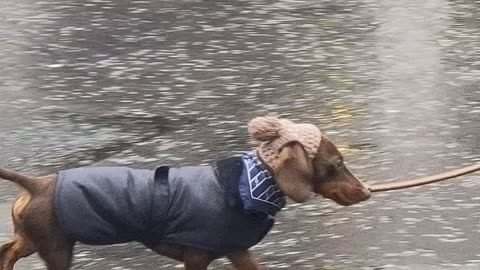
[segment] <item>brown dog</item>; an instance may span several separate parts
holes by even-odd
[[[58,176],[54,175],[36,178],[25,176],[0,168],[0,178],[9,180],[19,185],[22,191],[14,203],[12,213],[15,231],[14,238],[0,247],[0,270],[12,270],[14,265],[20,258],[25,257],[37,252],[45,262],[49,270],[63,270],[70,269],[75,241],[68,238],[62,231],[54,211],[54,194]],[[332,141],[321,134],[321,140],[314,156],[308,155],[301,143],[293,141],[285,144],[279,150],[277,168],[269,168],[280,188],[287,196],[298,202],[306,202],[314,192],[345,206],[364,201],[370,197],[370,191],[344,166],[342,156]],[[185,246],[166,244],[161,243],[148,247],[159,254],[184,262],[186,270],[207,269],[208,265],[219,256],[206,251]],[[261,269],[247,248],[226,254],[236,269],[245,270]]]

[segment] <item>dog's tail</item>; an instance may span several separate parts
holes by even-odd
[[[0,169],[0,178],[6,179],[11,181],[19,185],[24,188],[27,192],[31,193],[35,193],[40,187],[39,179],[32,177],[22,175],[16,172],[1,168]]]

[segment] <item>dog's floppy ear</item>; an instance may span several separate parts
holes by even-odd
[[[306,152],[300,143],[296,142],[292,142],[285,145],[281,150],[279,154],[279,160],[277,168],[274,169],[274,177],[281,191],[296,202],[304,202],[314,196],[313,183],[313,175],[314,171],[312,163]]]

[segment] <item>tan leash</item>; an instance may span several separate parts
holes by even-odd
[[[441,181],[471,173],[478,171],[480,171],[480,163],[472,165],[458,169],[453,170],[439,174],[420,178],[400,181],[396,181],[385,183],[377,183],[369,187],[370,192],[377,192],[395,190],[406,188],[414,187],[428,184]]]

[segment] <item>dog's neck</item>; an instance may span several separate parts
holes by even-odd
[[[242,200],[244,209],[253,212],[261,212],[268,215],[273,216],[284,207],[286,203],[285,196],[278,187],[273,175],[266,167],[257,156],[252,153],[244,153],[242,157],[243,169],[239,182],[239,188],[240,196]]]

